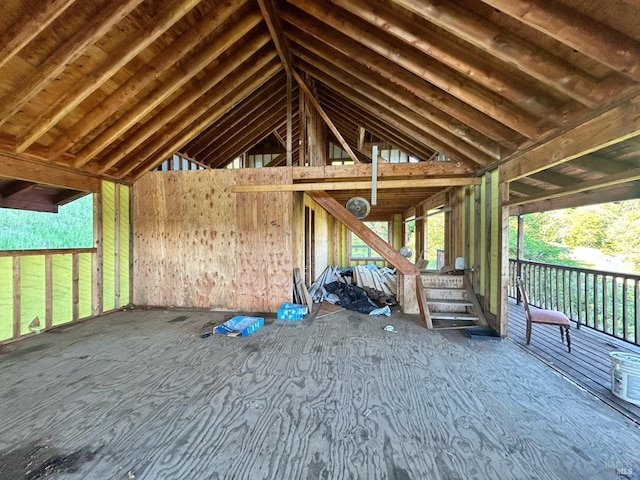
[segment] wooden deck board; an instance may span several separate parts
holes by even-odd
[[[231,317],[231,313],[136,310],[111,314],[91,322],[69,326],[20,341],[15,352],[0,355],[0,471],[9,478],[25,478],[25,462],[35,460],[32,469],[56,455],[74,459],[76,472],[51,470],[51,478],[128,478],[129,471],[138,479],[323,479],[327,478],[398,479],[571,479],[580,478],[619,479],[616,468],[640,469],[635,453],[640,442],[640,430],[631,421],[580,389],[508,341],[470,340],[462,331],[427,331],[416,316],[373,317],[344,310],[327,317],[288,322],[268,318],[265,326],[246,338],[200,337],[207,325]],[[386,324],[392,324],[398,333],[383,331]]]
[[[567,352],[566,344],[561,343],[559,330],[556,326],[533,325],[531,344],[526,346],[526,338],[524,309],[510,300],[509,309],[509,337],[519,346],[552,366],[582,387],[612,407],[640,424],[640,407],[625,401],[613,395],[610,389],[611,385],[609,352],[618,351],[640,354],[640,348],[583,326],[578,330],[572,322],[571,334],[572,346],[572,353]]]

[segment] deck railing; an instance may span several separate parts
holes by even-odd
[[[518,275],[522,278],[531,304],[540,308],[552,309],[563,312],[576,323],[578,328],[585,326],[633,344],[640,345],[640,275],[626,274],[549,264],[530,261],[510,259],[509,296],[519,300],[515,280]]]

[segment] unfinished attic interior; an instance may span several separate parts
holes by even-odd
[[[200,366],[183,377],[192,380],[212,367],[206,351],[218,351],[214,364],[227,362],[238,374],[231,381],[215,373],[211,389],[245,391],[245,396],[270,412],[274,397],[287,402],[324,397],[327,406],[347,402],[345,422],[382,422],[359,430],[359,441],[340,441],[316,452],[331,436],[348,435],[329,425],[308,435],[309,446],[284,438],[301,463],[283,464],[288,456],[269,447],[237,472],[214,455],[199,466],[161,457],[181,448],[159,422],[140,440],[92,430],[89,447],[72,435],[54,449],[61,454],[75,450],[87,462],[85,478],[105,478],[114,472],[98,445],[109,445],[130,462],[139,478],[523,478],[532,461],[524,451],[506,461],[498,435],[481,448],[456,421],[465,393],[418,387],[401,402],[405,411],[396,415],[344,396],[354,388],[338,381],[351,361],[368,371],[367,355],[373,352],[381,365],[411,365],[375,394],[394,395],[441,375],[478,377],[477,392],[492,387],[492,378],[529,370],[527,383],[544,390],[553,385],[574,401],[565,441],[557,438],[553,454],[539,447],[545,435],[534,429],[532,456],[549,454],[549,464],[536,464],[536,478],[614,478],[615,468],[640,471],[637,461],[615,446],[637,445],[638,435],[624,418],[606,419],[606,408],[564,384],[508,342],[463,352],[457,333],[436,327],[453,327],[464,314],[505,338],[509,335],[508,216],[640,198],[640,5],[623,0],[6,0],[0,3],[0,207],[50,212],[86,194],[93,194],[93,247],[68,249],[0,250],[0,358],[7,393],[2,399],[17,408],[23,374],[29,387],[48,397],[37,376],[65,375],[80,379],[86,354],[89,373],[102,370],[124,391],[138,388],[140,378],[123,376],[107,359],[127,357],[143,363],[161,391],[159,354],[141,355],[168,341],[167,361],[177,362],[180,373],[197,360]],[[385,318],[346,320],[334,330],[323,323],[303,324],[314,331],[287,330],[286,348],[274,346],[278,337],[249,336],[244,356],[228,341],[214,348],[193,334],[202,323],[225,317],[225,311],[274,315],[282,303],[296,300],[293,292],[309,287],[328,267],[350,267],[371,261],[393,270],[401,335],[384,337]],[[257,393],[242,375],[248,371],[259,377],[293,368],[296,376],[305,377],[304,362],[336,363],[292,387],[292,397],[280,398],[276,388]],[[528,389],[514,384],[511,395],[475,399],[473,429],[502,429],[510,414],[499,411]],[[32,437],[19,415],[1,422],[0,459],[8,465],[16,446],[41,454],[46,441]],[[50,353],[37,340],[83,327],[124,344],[99,347],[90,340],[77,351],[54,346]],[[435,265],[426,263],[427,233],[432,215],[444,216],[442,264],[450,267],[463,258],[461,275],[440,275]],[[593,462],[560,465],[555,453],[578,456],[572,442],[586,437],[575,425],[588,424],[588,437],[603,441]],[[456,282],[471,306],[444,316],[430,293]],[[447,417],[430,438],[410,410],[434,411],[429,395]],[[230,445],[214,443],[217,452],[241,445],[245,427],[230,419]],[[351,231],[377,256],[363,259],[352,256]],[[355,196],[371,207],[366,218],[358,219],[345,206]],[[233,414],[242,417],[242,402],[212,393],[207,403],[231,401]],[[148,383],[145,409],[165,406]],[[415,254],[410,260],[401,254],[414,224]],[[18,359],[11,360],[23,348],[33,365],[17,374]],[[364,222],[387,222],[387,239],[376,235]],[[293,345],[337,334],[331,345]],[[207,396],[201,385],[193,387],[194,404]],[[82,394],[70,387],[54,403]],[[169,392],[184,379],[168,374]],[[442,359],[477,370],[461,373]],[[267,446],[274,438],[265,426],[260,438]],[[196,436],[181,422],[175,429],[185,429],[185,443]],[[483,415],[497,414],[496,424],[480,422]],[[300,364],[293,367],[285,361],[293,350]],[[196,411],[165,411],[194,419]],[[425,365],[439,366],[438,374],[424,374]],[[384,422],[400,421],[411,435]],[[640,328],[639,301],[635,301],[636,331]],[[166,442],[152,448],[151,432]],[[465,358],[477,355],[478,365],[466,366]],[[256,412],[246,412],[247,423],[257,421]],[[282,430],[300,428],[283,419]],[[564,421],[548,416],[552,429]],[[514,431],[514,438],[526,437],[526,429]]]

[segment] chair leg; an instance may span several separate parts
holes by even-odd
[[[567,342],[568,352],[571,353],[571,348],[570,331],[570,327],[568,326],[564,328],[566,328],[566,336]]]
[[[532,326],[532,322],[528,321],[526,327],[526,344],[529,345],[531,340],[531,334]]]
[[[564,328],[563,326],[559,326],[561,337],[561,341],[564,345],[565,341]]]

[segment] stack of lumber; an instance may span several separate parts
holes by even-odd
[[[354,268],[352,273],[353,283],[365,290],[370,298],[380,304],[389,303],[394,304],[397,291],[397,283],[395,270],[385,267],[380,269],[374,265],[352,267]],[[309,288],[309,294],[315,303],[319,303],[325,300],[328,294],[324,287],[326,285],[335,282],[348,283],[339,272],[337,267],[329,266],[323,272]]]
[[[293,271],[293,299],[294,303],[303,305],[307,305],[310,312],[313,306],[313,301],[308,291],[303,279],[299,268],[295,268]]]
[[[366,266],[358,266],[354,267],[353,272],[354,283],[362,288],[366,290],[375,290],[383,293],[388,296],[396,295],[397,291],[397,283],[395,271],[387,267],[379,268],[372,265]]]
[[[338,268],[336,267],[328,266],[323,272],[309,288],[309,294],[314,302],[319,303],[323,302],[328,293],[324,288],[325,285],[337,281],[343,283],[347,283],[338,272]]]

